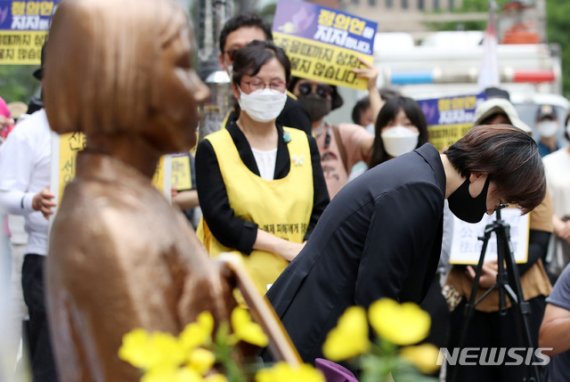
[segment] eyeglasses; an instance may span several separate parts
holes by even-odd
[[[271,80],[268,85],[261,79],[254,78],[249,81],[242,81],[242,85],[243,84],[247,85],[250,90],[253,91],[260,90],[264,89],[268,87],[273,90],[281,91],[282,92],[285,90],[286,86],[285,82],[281,80]]]
[[[302,83],[297,86],[300,94],[305,96],[313,93],[317,95],[322,98],[326,98],[332,96],[333,89],[330,85],[306,83]]]

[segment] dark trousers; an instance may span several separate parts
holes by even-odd
[[[475,310],[469,324],[465,342],[461,347],[489,347],[502,348],[526,347],[537,348],[539,329],[544,313],[546,299],[542,296],[528,300],[531,312],[528,316],[528,322],[533,344],[526,343],[523,327],[517,307],[507,309],[507,313],[504,317],[497,312],[486,313]],[[447,380],[451,381],[454,368],[459,368],[456,382],[516,382],[529,381],[533,373],[532,367],[523,365],[513,366],[502,365],[492,366],[474,365],[476,366],[449,366],[447,370]],[[451,322],[450,341],[448,348],[450,352],[459,345],[460,337],[464,322],[464,314],[465,300],[451,313]]]
[[[57,376],[55,364],[50,340],[46,306],[45,301],[43,277],[46,257],[34,254],[25,254],[22,270],[22,284],[24,300],[27,306],[29,313],[29,321],[27,327],[27,345],[29,358],[32,370],[33,382],[57,382]]]

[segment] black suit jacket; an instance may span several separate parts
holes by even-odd
[[[432,145],[427,144],[414,151],[375,167],[346,185],[325,210],[304,249],[277,280],[268,292],[268,297],[304,361],[312,363],[315,358],[322,356],[322,346],[329,331],[333,328],[344,311],[351,305],[367,306],[383,296],[402,301],[420,302],[427,291],[436,270],[440,254],[445,190],[445,174],[439,154]]]

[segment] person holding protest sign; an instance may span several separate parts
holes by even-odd
[[[318,149],[312,137],[300,131],[279,125],[276,121],[286,101],[286,84],[290,77],[290,63],[283,50],[269,41],[255,41],[237,51],[234,57],[232,76],[232,90],[238,102],[239,119],[230,122],[226,128],[207,136],[198,146],[196,157],[196,181],[203,218],[197,233],[212,256],[217,256],[220,252],[237,251],[242,254],[246,267],[260,291],[264,293],[288,264],[300,251],[329,200],[320,164]]]
[[[552,288],[543,264],[552,230],[551,216],[553,211],[551,198],[548,192],[539,205],[529,213],[528,261],[517,265],[519,271],[522,291],[531,309],[528,319],[534,348],[538,347],[538,332],[545,308],[545,299],[551,292]],[[514,322],[518,320],[516,307],[509,306],[504,316],[499,311],[499,290],[495,290],[475,307],[475,311],[471,319],[466,340],[463,346],[472,347],[505,347],[509,348],[526,345]],[[460,337],[464,319],[464,307],[471,294],[471,289],[476,274],[473,266],[454,265],[451,269],[444,288],[450,310],[450,338],[448,347],[452,348],[459,345]],[[447,376],[452,376],[454,368],[459,368],[456,381],[521,381],[531,376],[532,370],[526,367],[507,367],[503,365],[492,367],[479,365],[471,366],[456,366],[448,366]],[[477,106],[474,125],[499,125],[505,123],[511,124],[531,137],[531,130],[520,118],[509,100],[500,98],[492,98]],[[486,260],[483,265],[477,299],[496,283],[498,270],[497,260]]]
[[[235,54],[238,50],[254,40],[265,41],[273,41],[273,36],[270,27],[264,22],[262,18],[255,14],[248,13],[235,16],[227,21],[224,25],[219,37],[219,63],[222,68],[227,71],[231,79],[233,68],[233,63]],[[288,92],[285,104],[282,111],[277,118],[277,123],[281,125],[296,128],[304,131],[309,135],[311,131],[311,122],[308,115],[292,94]],[[226,126],[238,117],[232,110],[226,118]]]
[[[317,142],[321,158],[321,163],[329,194],[332,199],[347,182],[352,167],[360,161],[368,162],[374,137],[360,126],[353,124],[330,125],[325,120],[326,116],[332,111],[342,106],[343,100],[338,91],[337,86],[297,77],[293,77],[289,84],[290,89],[309,114],[312,124],[312,133]]]
[[[268,297],[304,360],[310,362],[323,355],[321,349],[327,334],[335,325],[342,313],[351,305],[368,306],[379,298],[387,297],[403,301],[420,302],[430,285],[437,268],[441,250],[444,199],[449,199],[450,209],[463,221],[480,221],[485,212],[491,214],[500,203],[509,202],[519,205],[525,212],[532,210],[544,199],[546,184],[543,166],[536,144],[528,134],[508,125],[474,127],[462,138],[441,154],[430,144],[376,166],[351,182],[335,197],[320,219],[307,245],[269,290]]]

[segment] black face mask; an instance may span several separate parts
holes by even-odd
[[[318,121],[328,114],[329,114],[332,108],[332,100],[329,98],[323,98],[317,95],[310,94],[308,95],[298,97],[298,100],[308,114],[312,122]]]
[[[448,197],[449,206],[454,215],[465,222],[472,223],[477,223],[481,221],[487,209],[486,204],[487,194],[490,181],[490,177],[488,175],[485,184],[480,194],[474,199],[469,193],[469,187],[470,183],[468,179],[455,191]]]

